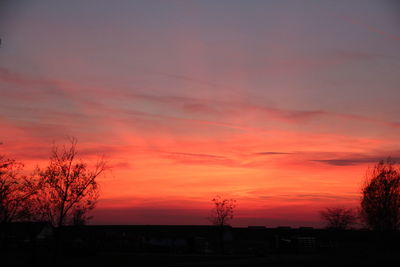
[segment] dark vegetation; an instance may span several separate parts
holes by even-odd
[[[391,232],[399,230],[400,222],[400,170],[390,158],[385,161],[382,161],[377,164],[367,172],[365,183],[362,189],[361,212],[362,219],[369,228],[381,232]]]
[[[343,230],[348,229],[353,226],[357,223],[358,218],[355,211],[354,210],[350,208],[340,207],[329,207],[319,212],[321,213],[320,214],[321,218],[325,223],[327,228],[332,229]]]
[[[0,266],[267,266],[338,266],[371,265],[382,266],[397,262],[397,253],[400,248],[400,170],[394,162],[389,159],[380,162],[368,170],[361,192],[361,201],[359,209],[344,207],[329,207],[319,212],[325,224],[325,229],[279,227],[269,228],[258,226],[243,228],[232,228],[229,223],[234,219],[236,200],[223,198],[218,196],[212,199],[212,209],[209,216],[210,226],[142,226],[136,225],[122,226],[89,226],[85,225],[90,218],[89,213],[95,206],[99,196],[98,177],[106,171],[107,165],[101,158],[92,168],[78,156],[76,139],[72,138],[68,146],[53,146],[48,164],[43,168],[37,167],[31,175],[22,174],[23,164],[0,155]]]
[[[105,171],[107,167],[105,161],[101,159],[96,164],[91,170],[83,160],[77,158],[77,140],[71,137],[69,146],[53,146],[48,165],[43,168],[37,167],[35,171],[30,175],[22,175],[23,164],[0,155],[0,223],[8,223],[18,221],[41,221],[50,223],[52,226],[59,227],[66,225],[78,225],[85,224],[88,218],[87,213],[94,208],[99,195],[98,184],[96,178]]]

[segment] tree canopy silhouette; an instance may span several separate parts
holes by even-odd
[[[400,225],[400,170],[390,158],[376,164],[373,168],[368,170],[366,177],[364,186],[362,188],[361,215],[367,226],[374,230],[381,231],[391,231],[398,230]]]
[[[234,209],[236,206],[236,200],[232,199],[224,199],[219,196],[216,196],[216,197],[212,199],[214,206],[211,212],[209,219],[212,224],[216,226],[227,226],[234,216]]]
[[[347,229],[356,223],[357,219],[357,218],[356,214],[354,210],[350,208],[338,207],[333,207],[331,208],[327,208],[321,211],[320,212],[321,219],[325,222],[326,226],[326,228],[343,230]]]
[[[21,175],[21,171],[23,167],[23,164],[12,159],[7,158],[4,156],[0,155],[0,222],[4,222],[6,223],[16,221],[27,220],[31,217],[30,200],[36,192],[36,186],[25,176]]]
[[[104,160],[99,160],[93,168],[89,168],[88,164],[77,158],[77,148],[76,150],[77,141],[75,138],[71,138],[70,146],[54,146],[52,152],[48,166],[42,169],[38,168],[36,172],[36,176],[39,188],[36,198],[36,203],[37,213],[42,219],[50,222],[55,226],[59,227],[68,224],[83,224],[88,218],[87,213],[95,207],[99,194],[97,179],[106,169],[106,164]]]

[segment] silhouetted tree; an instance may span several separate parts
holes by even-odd
[[[0,156],[0,222],[10,222],[23,220],[27,220],[31,217],[30,200],[36,192],[36,186],[25,176],[21,175],[21,171],[24,165],[12,159],[9,159],[3,156]]]
[[[366,177],[364,186],[362,188],[361,215],[363,220],[370,229],[384,232],[398,230],[400,225],[400,170],[390,158],[385,161],[381,161],[374,166],[373,168],[368,170]]]
[[[99,175],[105,171],[106,167],[106,163],[102,160],[98,161],[94,168],[90,169],[84,161],[77,159],[77,152],[76,148],[77,142],[76,138],[71,138],[71,143],[69,147],[65,146],[54,146],[51,155],[49,165],[43,169],[38,168],[36,175],[40,187],[36,196],[36,205],[37,213],[42,220],[46,220],[50,222],[55,226],[60,227],[67,224],[83,224],[87,219],[86,214],[95,207],[99,194],[97,179]]]
[[[333,207],[331,208],[327,208],[321,211],[320,212],[321,219],[325,222],[326,226],[326,228],[343,230],[347,229],[353,225],[357,222],[357,217],[356,213],[353,209],[349,208],[339,207]]]
[[[218,232],[219,232],[218,238],[219,244],[219,249],[221,253],[224,253],[224,231],[225,227],[230,225],[229,222],[233,219],[234,215],[234,209],[236,206],[236,200],[232,199],[224,199],[219,196],[212,199],[213,205],[214,205],[210,215],[208,218],[211,223],[219,228]]]
[[[230,221],[233,219],[234,215],[234,209],[236,206],[236,200],[232,199],[223,199],[219,196],[216,196],[216,197],[212,199],[214,206],[209,217],[209,220],[213,225],[218,226],[228,226]]]

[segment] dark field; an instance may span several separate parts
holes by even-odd
[[[371,231],[355,230],[326,230],[322,229],[281,227],[275,228],[256,227],[240,228],[225,227],[222,232],[219,227],[207,226],[90,226],[53,228],[44,223],[18,223],[2,226],[0,234],[1,256],[0,266],[157,266],[399,266],[399,233],[378,234]]]
[[[324,254],[289,254],[258,256],[242,255],[198,255],[188,254],[183,255],[159,253],[120,253],[116,252],[96,253],[91,255],[76,257],[60,257],[53,263],[48,259],[39,259],[36,264],[28,261],[26,255],[21,254],[7,255],[8,261],[0,266],[82,266],[149,266],[188,266],[233,266],[237,267],[252,266],[350,266],[399,266],[398,252],[378,253],[370,251],[360,254],[354,254],[349,252]]]

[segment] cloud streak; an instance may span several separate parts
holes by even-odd
[[[121,113],[140,116],[146,116],[185,121],[231,128],[243,130],[252,129],[247,126],[228,122],[246,115],[244,114],[252,114],[259,118],[292,124],[299,124],[325,118],[334,118],[346,121],[351,121],[364,122],[394,128],[400,128],[400,122],[396,122],[386,121],[358,115],[334,112],[323,110],[293,110],[268,107],[246,102],[232,102],[175,96],[155,95],[139,93],[131,93],[119,92],[115,95],[115,90],[101,88],[83,87],[69,82],[35,78],[0,67],[0,81],[26,86],[44,89],[32,94],[25,94],[28,99],[35,97],[42,100],[44,95],[49,95],[63,99],[68,95],[73,97],[73,102],[78,103],[81,108],[87,106],[96,109],[102,108],[106,111],[112,111],[116,114]],[[145,111],[134,111],[104,104],[91,100],[87,94],[90,92],[97,95],[97,97],[102,96],[106,99],[124,100],[135,99],[165,105],[165,110],[172,109],[182,114],[195,115],[201,118],[187,118],[183,116],[179,116],[162,114],[155,114]],[[14,97],[20,97],[20,93],[6,90],[5,95],[14,95]],[[213,118],[221,118],[224,122],[202,119],[210,116]],[[61,92],[55,88],[63,88]],[[53,88],[52,90],[43,90],[47,88]],[[74,93],[65,93],[72,90]],[[78,91],[84,92],[80,95]]]
[[[371,32],[379,35],[388,39],[396,41],[400,41],[400,36],[395,35],[382,30],[376,27],[364,22],[361,20],[353,18],[351,18],[347,16],[339,16],[339,18],[346,21],[350,23],[361,27]]]
[[[336,159],[316,160],[312,160],[315,162],[325,163],[326,164],[336,166],[350,166],[367,164],[372,163],[376,163],[380,161],[385,159],[385,157],[370,157],[366,158],[352,158]],[[398,161],[400,160],[400,157],[394,157],[393,160]]]
[[[400,151],[393,150],[395,151],[390,151],[375,153],[338,153],[342,155],[336,157],[332,157],[332,155],[328,155],[324,157],[323,155],[321,159],[312,159],[313,162],[323,163],[328,165],[337,166],[351,166],[368,164],[372,163],[376,163],[389,157],[395,161],[400,162]]]
[[[289,155],[293,153],[285,152],[280,152],[270,151],[266,151],[264,152],[257,152],[253,154],[256,155],[268,155],[266,156],[271,155]]]

